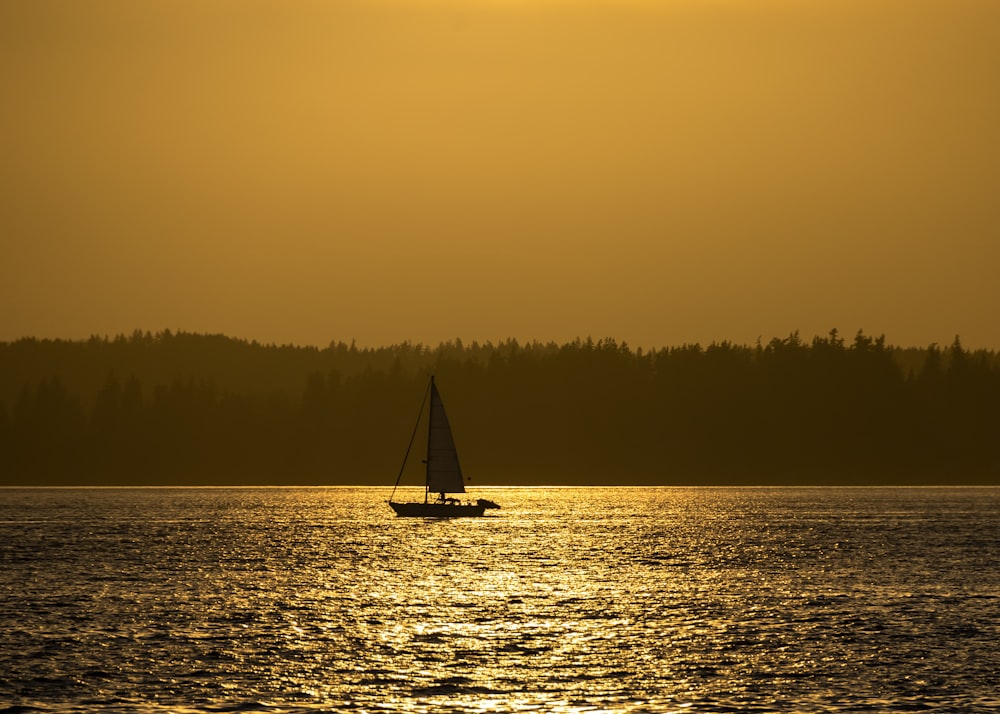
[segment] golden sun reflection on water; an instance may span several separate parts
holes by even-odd
[[[0,622],[12,647],[0,651],[0,701],[35,702],[41,709],[82,710],[106,700],[123,711],[450,711],[793,711],[996,710],[996,601],[1000,596],[1000,489],[483,489],[476,494],[502,503],[499,514],[481,519],[427,520],[393,517],[380,488],[109,492],[97,498],[63,491],[8,498],[0,543],[8,577],[20,584],[16,606],[0,592]]]
[[[507,490],[488,495],[506,505],[496,517],[466,521],[390,520],[383,568],[370,571],[368,623],[382,652],[371,675],[390,703],[432,710],[443,701],[468,711],[543,708],[550,711],[683,709],[697,701],[736,702],[755,693],[801,690],[803,680],[820,672],[841,676],[843,693],[885,654],[885,648],[858,647],[846,628],[859,617],[843,611],[854,591],[871,577],[870,558],[832,569],[830,545],[815,524],[831,527],[827,510],[774,510],[775,491],[670,489]],[[809,602],[835,606],[832,619],[816,617]],[[833,696],[838,687],[808,686],[808,698]]]
[[[628,700],[638,678],[654,677],[660,658],[636,641],[651,624],[635,607],[640,600],[663,599],[664,580],[655,590],[635,577],[632,552],[624,554],[617,512],[639,511],[630,498],[605,498],[596,512],[591,504],[567,502],[564,493],[522,490],[496,491],[506,508],[493,518],[446,521],[395,518],[381,525],[391,534],[375,536],[369,557],[384,565],[364,568],[365,581],[352,583],[351,606],[361,615],[357,620],[368,684],[381,687],[387,703],[414,709],[446,695],[471,711],[531,708],[544,701],[546,709],[567,711],[588,707],[593,697]],[[684,510],[684,498],[679,491],[671,508]],[[544,681],[546,694],[539,698],[538,681]],[[679,583],[666,588],[667,593],[677,590]],[[568,528],[567,515],[576,525]]]

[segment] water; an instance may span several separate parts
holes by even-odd
[[[996,711],[1000,703],[1000,489],[482,489],[475,495],[495,499],[505,507],[488,518],[444,521],[395,518],[385,503],[387,490],[335,489],[0,489],[0,711],[425,711],[429,712],[538,711]]]

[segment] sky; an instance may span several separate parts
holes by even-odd
[[[951,342],[958,333],[967,347],[1000,348],[1000,8],[994,0],[94,0],[3,0],[0,11],[0,341],[29,336],[72,339],[163,329],[222,334],[269,343],[386,345],[403,342],[614,339],[645,348],[728,340],[746,345],[799,330],[803,336],[863,330],[902,347]]]

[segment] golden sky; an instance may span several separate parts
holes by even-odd
[[[805,337],[829,331],[883,333],[892,344],[921,346],[961,335],[966,346],[1000,348],[1000,2],[991,0],[3,0],[0,14],[0,341],[26,336],[77,338],[163,328],[323,346],[335,339],[375,345],[405,341],[614,338],[647,347],[727,339],[747,344],[800,329]]]

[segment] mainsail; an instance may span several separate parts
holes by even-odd
[[[465,488],[456,448],[444,406],[436,386],[432,378],[430,400],[426,482],[428,493],[465,493]]]

